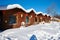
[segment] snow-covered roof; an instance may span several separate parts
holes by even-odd
[[[0,10],[9,10],[9,9],[19,8],[23,10],[28,13],[31,12],[33,10],[36,14],[39,14],[42,13],[44,16],[45,14],[43,12],[39,11],[39,12],[36,12],[35,9],[31,8],[26,10],[25,8],[18,4],[12,4],[7,6],[7,7],[4,8],[3,6]],[[47,14],[46,15],[47,15]]]
[[[44,15],[51,16],[49,14],[45,13],[42,14]]]
[[[35,9],[32,8],[28,9],[27,10],[20,5],[18,4],[11,4],[13,5],[9,5],[8,4],[7,9],[12,9],[18,7],[16,8],[21,8],[22,9],[26,12],[28,13],[32,11],[32,10],[37,14],[42,13],[44,12],[36,12]]]

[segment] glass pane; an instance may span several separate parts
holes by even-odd
[[[9,24],[13,24],[16,23],[16,16],[11,15],[10,17],[9,15]]]
[[[26,17],[26,23],[30,22],[29,21],[29,19],[27,15]]]

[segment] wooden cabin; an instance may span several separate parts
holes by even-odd
[[[18,8],[14,8],[14,9],[5,10],[1,10],[1,15],[4,15],[2,16],[1,17],[1,21],[3,19],[2,23],[1,24],[3,23],[3,27],[4,31],[6,29],[14,28],[18,28],[22,26],[29,26],[33,24],[34,24],[35,20],[34,17],[35,19],[35,12],[34,14],[33,10],[29,13],[28,13],[23,10]],[[3,18],[2,19],[2,17],[3,17]]]
[[[49,22],[51,21],[51,17],[46,15],[46,13],[43,17],[43,21],[48,23]]]
[[[50,22],[51,20],[51,16],[47,16],[47,22]]]
[[[39,23],[43,21],[43,14],[41,13],[37,15],[38,17],[37,16],[38,20]]]
[[[34,11],[32,10],[29,14],[28,12],[29,16],[29,24],[31,25],[35,23],[36,22],[35,19],[36,21],[35,17],[36,15]]]
[[[25,16],[26,12],[21,9],[15,8],[13,9],[7,10],[3,10],[3,18],[4,24],[3,25],[8,28],[17,28],[21,26],[21,22],[24,20],[22,19],[26,17]]]
[[[45,16],[41,13],[37,15],[32,9],[29,13],[28,13],[23,10],[24,9],[15,8],[14,9],[4,10],[0,10],[0,27],[1,25],[0,29],[6,30],[7,29],[14,28],[18,28],[22,26],[26,26],[26,27],[40,22],[45,21],[45,23],[48,19],[49,21],[51,17],[46,15]]]

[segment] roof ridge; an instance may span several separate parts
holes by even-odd
[[[23,10],[28,13],[32,11],[32,10],[37,14],[42,13],[44,12],[35,12],[37,11],[33,8],[28,9],[26,10],[25,8],[18,4],[11,4],[13,5],[9,5],[8,4],[7,9],[17,8],[15,7],[20,8]],[[13,7],[12,8],[12,6],[13,6]]]

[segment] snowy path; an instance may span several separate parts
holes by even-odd
[[[30,38],[33,34],[36,35],[37,39],[40,40],[47,40],[49,37],[54,36],[55,39],[56,37],[56,40],[57,40],[57,37],[60,32],[59,29],[60,31],[60,23],[54,22],[49,23],[41,24],[41,23],[36,25],[32,25],[28,27],[23,27],[14,29],[10,29],[3,32],[2,31],[2,35],[3,39],[0,40],[4,40],[5,36],[7,38],[8,37],[12,39],[13,40],[13,39],[16,40],[14,39],[19,40],[29,40]]]

